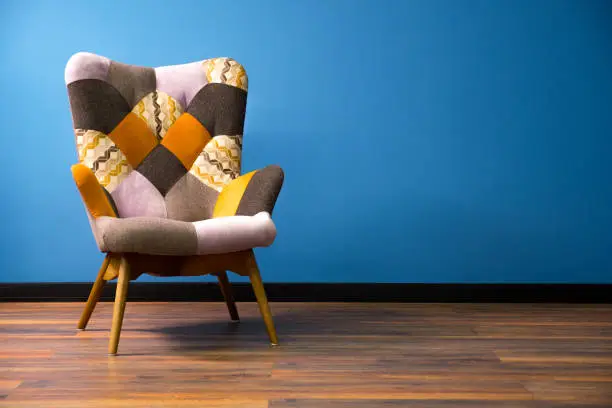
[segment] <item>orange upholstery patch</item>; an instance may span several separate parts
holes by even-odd
[[[235,215],[243,195],[250,181],[257,171],[253,171],[235,179],[225,186],[219,195],[213,211],[213,218],[231,216]]]
[[[182,162],[186,169],[190,169],[197,158],[211,138],[207,129],[194,117],[188,113],[183,113],[168,130],[161,143],[177,157]]]
[[[113,130],[109,135],[111,139],[123,153],[132,167],[137,167],[148,154],[158,143],[156,138],[146,123],[135,114],[130,112]]]
[[[83,164],[76,164],[71,167],[72,174],[86,207],[94,219],[101,216],[110,216],[115,217],[117,216],[103,188],[98,181],[91,169]]]

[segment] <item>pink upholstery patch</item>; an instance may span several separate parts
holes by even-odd
[[[167,218],[166,206],[163,197],[156,187],[145,177],[134,169],[111,194],[114,200],[121,218],[138,217],[150,217]]]
[[[272,244],[276,236],[276,228],[269,214],[264,211],[253,216],[237,216],[223,217],[200,221],[192,223],[195,227],[197,236],[198,244],[197,250],[199,255],[233,252],[259,247],[264,247]]]
[[[186,64],[161,67],[155,68],[157,84],[157,89],[169,95],[173,98],[185,109],[196,94],[207,82],[206,73],[203,65],[203,61],[199,61]]]
[[[107,58],[90,53],[84,52],[80,52],[73,55],[68,62],[65,69],[65,81],[67,85],[78,80],[85,79],[93,79],[106,80],[107,78],[111,60]]]

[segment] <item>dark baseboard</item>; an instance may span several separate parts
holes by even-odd
[[[481,303],[612,303],[612,284],[447,284],[425,283],[420,284],[402,283],[266,283],[265,287],[270,301],[281,302],[392,302],[463,303],[468,302]],[[184,282],[132,282],[129,287],[128,300],[133,301],[223,301],[218,284],[205,282],[200,283]],[[86,301],[91,287],[92,283],[0,283],[0,302],[43,302],[55,301],[59,302]],[[237,301],[255,301],[251,287],[248,283],[234,283],[233,289]],[[108,283],[104,289],[101,299],[107,301],[114,299],[115,283]]]

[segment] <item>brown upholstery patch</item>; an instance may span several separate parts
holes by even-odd
[[[117,89],[127,102],[131,109],[145,96],[156,89],[156,81],[155,72],[153,68],[135,66],[121,63],[115,61],[111,61],[108,76],[108,82]]]
[[[272,165],[259,170],[254,174],[246,188],[236,211],[236,215],[247,215],[251,216],[263,211],[272,214],[274,206],[283,184],[284,178],[284,171],[278,166]]]
[[[158,144],[136,169],[140,173],[148,179],[160,192],[164,196],[172,187],[187,171],[179,159],[163,145]]]
[[[154,217],[142,217],[122,218],[100,217],[96,221],[96,227],[102,239],[105,251],[117,253],[136,253],[156,255],[170,255],[183,256],[197,254],[197,236],[193,224],[185,222]]]
[[[212,218],[214,206],[217,200],[219,193],[214,189],[206,185],[191,173],[187,173],[178,181],[174,185],[165,196],[165,200],[168,218],[178,220],[191,222]]]
[[[80,129],[95,130],[107,134],[111,132],[124,118],[130,111],[131,109],[124,97],[111,85],[101,80],[93,79],[83,79],[71,83],[67,86],[74,126],[75,129]]]
[[[243,134],[246,107],[247,93],[242,89],[227,85],[218,83],[211,83],[204,86],[195,96],[189,105],[186,111],[198,119],[203,126],[209,131],[211,136],[224,135],[236,135]]]

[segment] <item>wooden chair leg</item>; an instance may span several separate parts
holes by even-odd
[[[84,330],[86,327],[101,295],[105,282],[104,275],[108,267],[110,261],[110,257],[111,256],[107,255],[104,260],[102,264],[96,279],[93,285],[89,295],[88,299],[77,326],[78,330]]]
[[[232,288],[231,283],[230,283],[226,272],[222,272],[217,274],[217,276],[222,294],[223,294],[227,307],[232,321],[236,322],[239,321],[239,315],[236,306]]]
[[[278,345],[278,340],[266,294],[257,264],[254,256],[252,253],[248,260],[249,277],[264,321],[271,343],[274,346]]]
[[[114,308],[111,332],[108,351],[110,355],[116,355],[118,347],[125,308],[128,286],[130,278],[130,273],[129,266],[125,258],[122,258],[120,266],[115,298]]]

